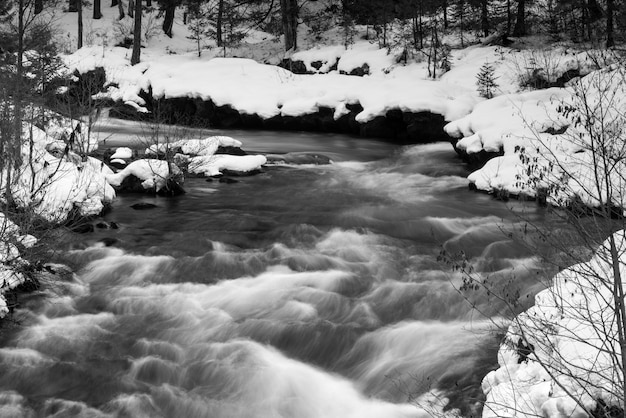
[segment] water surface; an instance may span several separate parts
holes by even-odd
[[[269,166],[256,176],[237,178],[234,184],[188,178],[184,197],[165,198],[136,195],[120,196],[104,219],[119,224],[119,229],[69,236],[57,245],[65,252],[59,257],[78,271],[73,280],[43,287],[44,298],[35,298],[15,314],[21,326],[6,335],[0,355],[0,416],[111,417],[382,417],[422,417],[446,404],[474,417],[480,410],[480,379],[494,366],[499,337],[488,318],[498,318],[506,307],[484,294],[458,292],[464,277],[437,259],[441,250],[464,253],[476,263],[478,272],[505,287],[514,280],[521,288],[520,300],[537,290],[536,277],[543,267],[530,253],[503,233],[521,222],[507,204],[467,190],[467,169],[447,143],[400,147],[381,142],[334,135],[217,131],[243,140],[245,150],[256,152],[315,152],[329,155],[336,163],[324,166]],[[108,145],[119,145],[142,136],[145,128],[128,121],[102,130]],[[517,213],[540,223],[542,214],[531,204],[515,203]],[[136,211],[129,207],[136,202],[155,203],[156,209]],[[115,244],[104,247],[105,237]]]

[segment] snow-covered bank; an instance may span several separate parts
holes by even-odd
[[[9,312],[9,308],[4,294],[9,291],[15,289],[28,280],[21,270],[29,264],[21,258],[20,251],[17,245],[27,248],[31,247],[37,242],[36,238],[28,234],[22,234],[19,227],[2,213],[0,211],[0,318],[5,317]]]
[[[485,152],[504,154],[490,160],[481,168],[470,175],[469,180],[480,190],[534,197],[542,189],[549,203],[559,206],[567,206],[577,201],[594,208],[605,204],[622,208],[626,207],[625,195],[626,189],[623,141],[623,131],[625,124],[626,96],[623,68],[613,67],[593,72],[568,87],[505,95],[481,103],[468,115],[447,125],[445,129],[452,137],[459,138],[455,146],[469,155]]]
[[[11,178],[11,195],[16,206],[20,209],[25,209],[51,223],[62,223],[73,213],[80,216],[98,215],[116,194],[106,180],[106,175],[112,173],[109,168],[100,161],[88,156],[76,154],[70,144],[87,152],[94,149],[94,144],[86,144],[90,136],[74,132],[70,121],[67,130],[53,124],[42,129],[36,126],[24,123],[23,127],[21,153],[21,164],[13,170]],[[7,188],[7,172],[0,174],[0,190],[3,197]]]
[[[425,113],[439,116],[442,120],[452,120],[466,115],[479,99],[476,91],[455,85],[411,77],[355,77],[338,74],[312,75],[296,75],[287,70],[275,66],[260,64],[249,59],[219,58],[208,60],[189,55],[162,55],[145,52],[142,63],[131,67],[128,58],[129,50],[122,48],[82,48],[65,59],[70,70],[84,74],[102,67],[106,74],[107,92],[101,95],[145,112],[153,105],[145,100],[147,92],[150,100],[169,100],[178,106],[170,112],[164,112],[167,118],[178,112],[189,112],[187,116],[203,119],[214,126],[221,126],[216,109],[225,108],[224,113],[253,117],[256,124],[281,119],[279,126],[292,123],[294,119],[322,113],[325,119],[323,123],[332,124],[353,112],[353,122],[359,134],[360,127],[367,126],[366,136],[373,136],[391,128],[377,129],[377,118],[386,118],[390,111],[400,112],[399,119],[406,133],[416,135],[435,119],[405,118],[403,114],[419,115]]]
[[[489,373],[483,381],[483,389],[488,396],[482,413],[484,418],[499,417],[565,417],[580,418],[589,416],[587,412],[594,411],[599,400],[609,405],[620,405],[623,396],[621,359],[617,318],[617,306],[613,296],[614,286],[614,265],[618,269],[622,279],[626,273],[626,232],[620,231],[614,235],[618,258],[611,259],[611,246],[609,238],[601,245],[592,259],[588,262],[572,266],[558,273],[553,279],[552,286],[536,295],[535,306],[518,316],[510,327],[498,355],[499,368]]]

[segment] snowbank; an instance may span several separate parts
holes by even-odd
[[[101,212],[106,204],[112,201],[116,194],[104,178],[111,170],[101,162],[90,157],[84,159],[72,151],[70,146],[53,133],[58,131],[51,128],[52,135],[34,126],[23,125],[23,138],[29,138],[32,131],[33,146],[32,151],[32,160],[29,156],[31,151],[28,141],[25,140],[21,150],[23,163],[14,172],[11,190],[14,201],[21,208],[28,208],[35,214],[53,223],[65,222],[71,212],[75,210],[81,216],[95,215]],[[3,195],[6,187],[6,173],[1,174],[0,189]],[[88,149],[92,145],[84,144],[81,149]]]
[[[548,192],[547,198],[550,203],[561,206],[569,205],[574,200],[593,207],[605,204],[626,208],[626,182],[622,173],[626,172],[621,131],[626,124],[626,90],[623,71],[616,67],[593,72],[568,88],[545,90],[501,96],[478,104],[470,114],[446,125],[445,130],[452,137],[460,138],[456,145],[461,150],[471,154],[483,151],[493,152],[502,151],[504,155],[488,161],[485,166],[470,175],[469,179],[478,189],[490,192],[502,190],[515,194],[523,193],[533,197],[540,188]]]
[[[500,417],[587,417],[585,410],[592,411],[600,399],[608,405],[620,404],[623,393],[619,381],[624,378],[620,373],[619,359],[621,354],[612,293],[613,287],[613,266],[610,255],[610,240],[606,239],[589,262],[573,266],[557,274],[551,287],[539,293],[535,298],[535,306],[518,316],[510,327],[498,354],[499,368],[486,376],[482,385],[487,397],[483,412],[483,418]],[[624,230],[614,234],[618,257],[619,270],[622,278],[626,276],[626,234]]]
[[[316,112],[321,107],[344,109],[346,104],[360,103],[364,109],[357,117],[358,122],[366,122],[395,108],[410,112],[426,111],[442,115],[448,120],[460,118],[469,112],[478,100],[475,89],[469,90],[445,83],[408,77],[356,77],[338,74],[316,75],[296,75],[284,69],[258,63],[249,59],[219,58],[208,60],[191,55],[161,55],[147,50],[142,53],[142,63],[135,66],[129,66],[129,49],[92,47],[84,48],[65,58],[70,71],[76,70],[82,73],[101,67],[106,71],[108,90],[106,95],[115,101],[132,102],[142,107],[146,103],[138,96],[141,90],[148,91],[151,86],[154,98],[176,98],[185,97],[211,100],[218,106],[228,105],[243,114],[256,114],[265,119],[279,115],[298,116]]]
[[[19,250],[17,244],[27,248],[32,247],[38,240],[31,235],[25,234],[21,234],[19,227],[4,215],[0,211],[0,319],[10,312],[9,311],[4,293],[9,290],[14,289],[26,281],[26,277],[19,271],[20,267],[26,265],[25,261],[21,259]]]

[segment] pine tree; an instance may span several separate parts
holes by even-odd
[[[488,62],[485,62],[479,71],[476,77],[477,79],[476,83],[478,92],[479,92],[480,96],[489,99],[491,99],[494,95],[495,90],[498,88],[498,84],[496,83],[495,70],[494,66]]]

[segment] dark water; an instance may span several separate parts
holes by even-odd
[[[78,269],[73,280],[45,288],[41,297],[16,314],[21,326],[6,338],[0,353],[0,416],[109,417],[421,417],[440,410],[445,403],[462,410],[463,416],[477,416],[481,377],[494,365],[498,340],[490,321],[469,306],[467,296],[483,314],[496,318],[505,308],[482,294],[459,294],[463,276],[436,260],[440,250],[463,251],[476,263],[477,271],[505,285],[513,280],[522,286],[521,298],[534,291],[539,262],[503,233],[519,222],[506,204],[467,190],[466,169],[447,143],[400,148],[379,142],[315,134],[228,133],[244,140],[244,149],[267,152],[320,152],[330,155],[336,163],[328,166],[274,166],[253,177],[242,177],[232,184],[193,179],[186,181],[187,195],[172,199],[133,195],[120,197],[105,219],[120,224],[120,229],[70,236],[58,246],[68,251],[60,259]],[[532,220],[541,220],[533,205],[516,204]],[[158,205],[150,211],[135,211],[129,206],[140,201]],[[140,133],[129,124],[115,128],[128,136]],[[101,239],[116,239],[114,247],[103,247]]]

